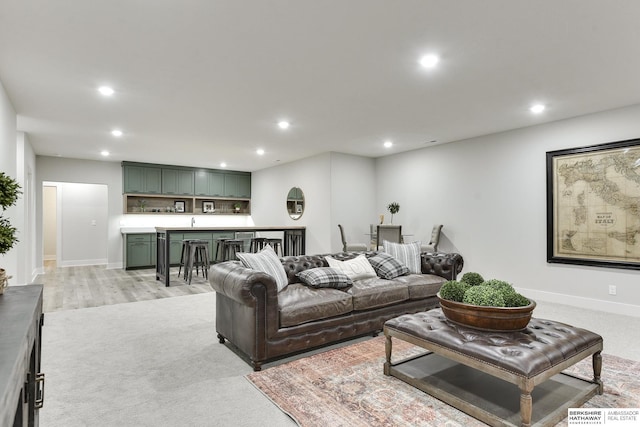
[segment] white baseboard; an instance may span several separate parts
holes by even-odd
[[[106,269],[123,269],[124,267],[124,266],[123,262],[119,262],[115,263],[108,263],[106,267]]]
[[[101,265],[105,265],[109,262],[108,261],[107,259],[90,259],[86,260],[74,260],[62,261],[60,267],[69,267],[80,266]]]
[[[610,313],[626,315],[636,317],[640,317],[640,306],[630,304],[620,303],[576,296],[549,292],[522,288],[517,288],[518,292],[534,300],[544,301],[588,309],[602,311]]]

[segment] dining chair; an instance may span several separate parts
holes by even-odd
[[[363,243],[350,243],[352,244],[347,243],[343,227],[340,223],[338,226],[340,231],[343,248],[343,252],[356,251],[366,251],[367,249],[367,245]]]
[[[371,251],[372,250],[376,250],[377,238],[377,224],[370,224],[370,232],[369,234],[370,240],[369,242]]]
[[[429,243],[421,245],[421,252],[437,252],[437,248],[439,243],[441,232],[443,225],[441,224],[437,224],[433,226],[433,227]]]
[[[377,226],[376,247],[380,250],[384,241],[387,241],[395,243],[402,243],[402,225],[386,225],[382,224]]]

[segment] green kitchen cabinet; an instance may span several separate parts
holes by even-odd
[[[194,172],[191,170],[174,169],[162,168],[162,193],[169,195],[182,195],[193,196],[194,192]]]
[[[249,174],[226,173],[224,176],[224,196],[228,197],[245,198],[250,198],[251,194],[251,175]]]
[[[162,190],[162,169],[158,167],[152,167],[132,165],[125,165],[123,168],[123,193],[130,193],[153,194],[161,194]]]
[[[137,268],[149,268],[155,266],[155,234],[148,234],[130,234],[126,235],[126,269]]]
[[[171,233],[170,236],[170,243],[169,241],[170,247],[170,265],[179,265],[181,257],[182,249],[182,242],[185,237],[182,233]]]
[[[195,195],[198,196],[219,197],[224,195],[225,173],[207,170],[199,170],[195,172]]]

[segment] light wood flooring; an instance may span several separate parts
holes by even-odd
[[[33,283],[43,284],[43,312],[50,312],[156,299],[193,294],[212,292],[212,288],[202,274],[193,276],[191,285],[188,285],[178,273],[178,267],[171,268],[170,287],[165,287],[163,283],[155,279],[155,269],[128,270],[120,269],[108,269],[104,266],[86,266],[57,268],[54,261],[45,261],[45,274],[40,274]]]

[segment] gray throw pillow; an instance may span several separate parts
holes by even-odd
[[[410,273],[421,274],[421,262],[420,258],[421,248],[421,242],[418,241],[406,244],[402,244],[385,241],[383,243],[384,251],[408,267]]]
[[[330,267],[319,267],[306,270],[301,272],[296,275],[305,285],[316,288],[327,288],[327,287],[339,289],[347,288],[353,284],[352,280],[345,274],[341,271]]]
[[[380,252],[375,255],[368,258],[369,263],[372,265],[378,276],[384,279],[392,279],[409,273],[409,268],[387,253]]]
[[[279,258],[270,245],[267,245],[260,253],[237,253],[236,256],[238,257],[245,267],[266,273],[274,278],[276,282],[278,293],[288,285],[288,279],[283,266]]]

